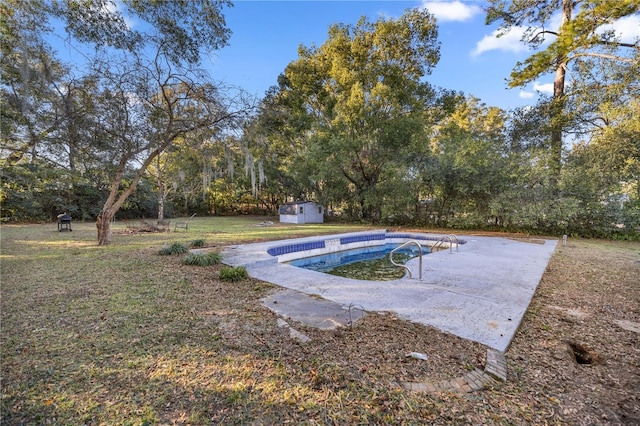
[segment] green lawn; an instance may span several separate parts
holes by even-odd
[[[127,234],[124,222],[113,225],[112,245],[97,247],[95,223],[73,222],[73,232],[58,232],[56,224],[3,225],[1,235],[2,311],[2,423],[59,424],[105,423],[110,424],[140,424],[182,419],[189,423],[208,423],[209,400],[201,400],[212,382],[220,382],[215,388],[217,404],[237,405],[247,375],[257,368],[266,381],[259,386],[275,386],[276,376],[284,374],[276,359],[266,359],[264,365],[250,355],[226,348],[216,325],[210,322],[211,312],[227,311],[244,316],[245,304],[262,295],[269,286],[249,281],[225,290],[227,299],[211,297],[226,284],[218,282],[215,268],[185,267],[176,259],[156,255],[162,245],[204,239],[208,247],[251,241],[357,230],[366,227],[327,224],[309,225],[281,225],[273,218],[223,217],[192,219],[189,232]],[[214,368],[204,368],[203,363],[219,355]],[[258,226],[267,219],[276,222],[271,226]]]

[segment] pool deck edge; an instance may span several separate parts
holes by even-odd
[[[423,257],[423,280],[405,278],[393,281],[375,282],[342,278],[294,267],[284,263],[279,263],[277,258],[268,254],[266,250],[277,245],[335,238],[345,234],[229,246],[223,250],[223,263],[233,266],[245,266],[250,276],[286,288],[321,297],[345,306],[356,304],[368,311],[378,312],[393,311],[402,319],[424,324],[485,345],[504,353],[514,337],[557,244],[557,240],[538,240],[541,244],[500,237],[460,236],[467,241],[457,252],[441,251]],[[412,268],[417,268],[417,258],[407,263]]]

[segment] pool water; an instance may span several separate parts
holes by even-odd
[[[392,264],[389,258],[390,252],[399,244],[386,244],[381,246],[368,247],[336,252],[323,255],[299,259],[287,262],[291,265],[315,271],[348,278],[375,281],[388,281],[402,278],[407,271]],[[410,259],[418,256],[418,248],[414,246],[409,246],[396,251],[393,256],[395,262],[403,264]],[[422,247],[423,255],[430,252],[429,247]]]

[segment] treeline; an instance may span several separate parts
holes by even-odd
[[[638,13],[638,7],[581,8],[571,12],[558,33],[558,41],[514,70],[510,82],[520,85],[558,67],[572,70],[573,85],[557,80],[558,91],[531,107],[510,111],[488,106],[472,96],[429,84],[429,74],[440,60],[436,19],[425,9],[409,10],[397,19],[385,18],[331,27],[325,44],[300,48],[298,59],[289,64],[263,99],[256,103],[237,90],[215,83],[197,68],[201,50],[223,48],[228,38],[220,2],[138,2],[128,10],[157,32],[138,33],[124,24],[123,14],[98,6],[86,10],[72,7],[72,2],[42,3],[9,0],[3,23],[1,188],[2,220],[49,221],[64,211],[77,219],[98,221],[98,243],[107,244],[111,219],[171,217],[189,215],[276,214],[278,205],[288,200],[311,199],[326,205],[329,220],[361,221],[379,224],[502,230],[617,238],[639,238],[640,218],[640,67],[638,43],[622,43],[595,28],[577,25],[591,17],[603,23]],[[70,38],[95,50],[81,70],[61,61],[45,40],[53,30],[46,24],[51,17],[66,22]],[[505,25],[524,25],[525,10],[493,1],[487,19],[505,19]],[[153,18],[167,13],[181,18],[169,29]],[[535,2],[529,8],[558,7]],[[206,9],[208,20],[199,19]]]

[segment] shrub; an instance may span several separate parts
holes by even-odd
[[[248,278],[248,274],[245,266],[240,266],[233,267],[229,266],[225,266],[220,270],[219,277],[222,281],[233,282],[237,282]]]
[[[205,246],[205,240],[203,239],[197,239],[190,242],[190,246],[196,248]]]
[[[160,249],[158,254],[163,255],[172,255],[183,254],[188,252],[188,248],[183,244],[178,242],[174,242],[176,243],[173,243],[169,246],[165,246]]]
[[[208,266],[215,265],[220,263],[222,257],[220,253],[216,252],[209,253],[191,253],[184,257],[183,263],[187,265],[204,266]]]

